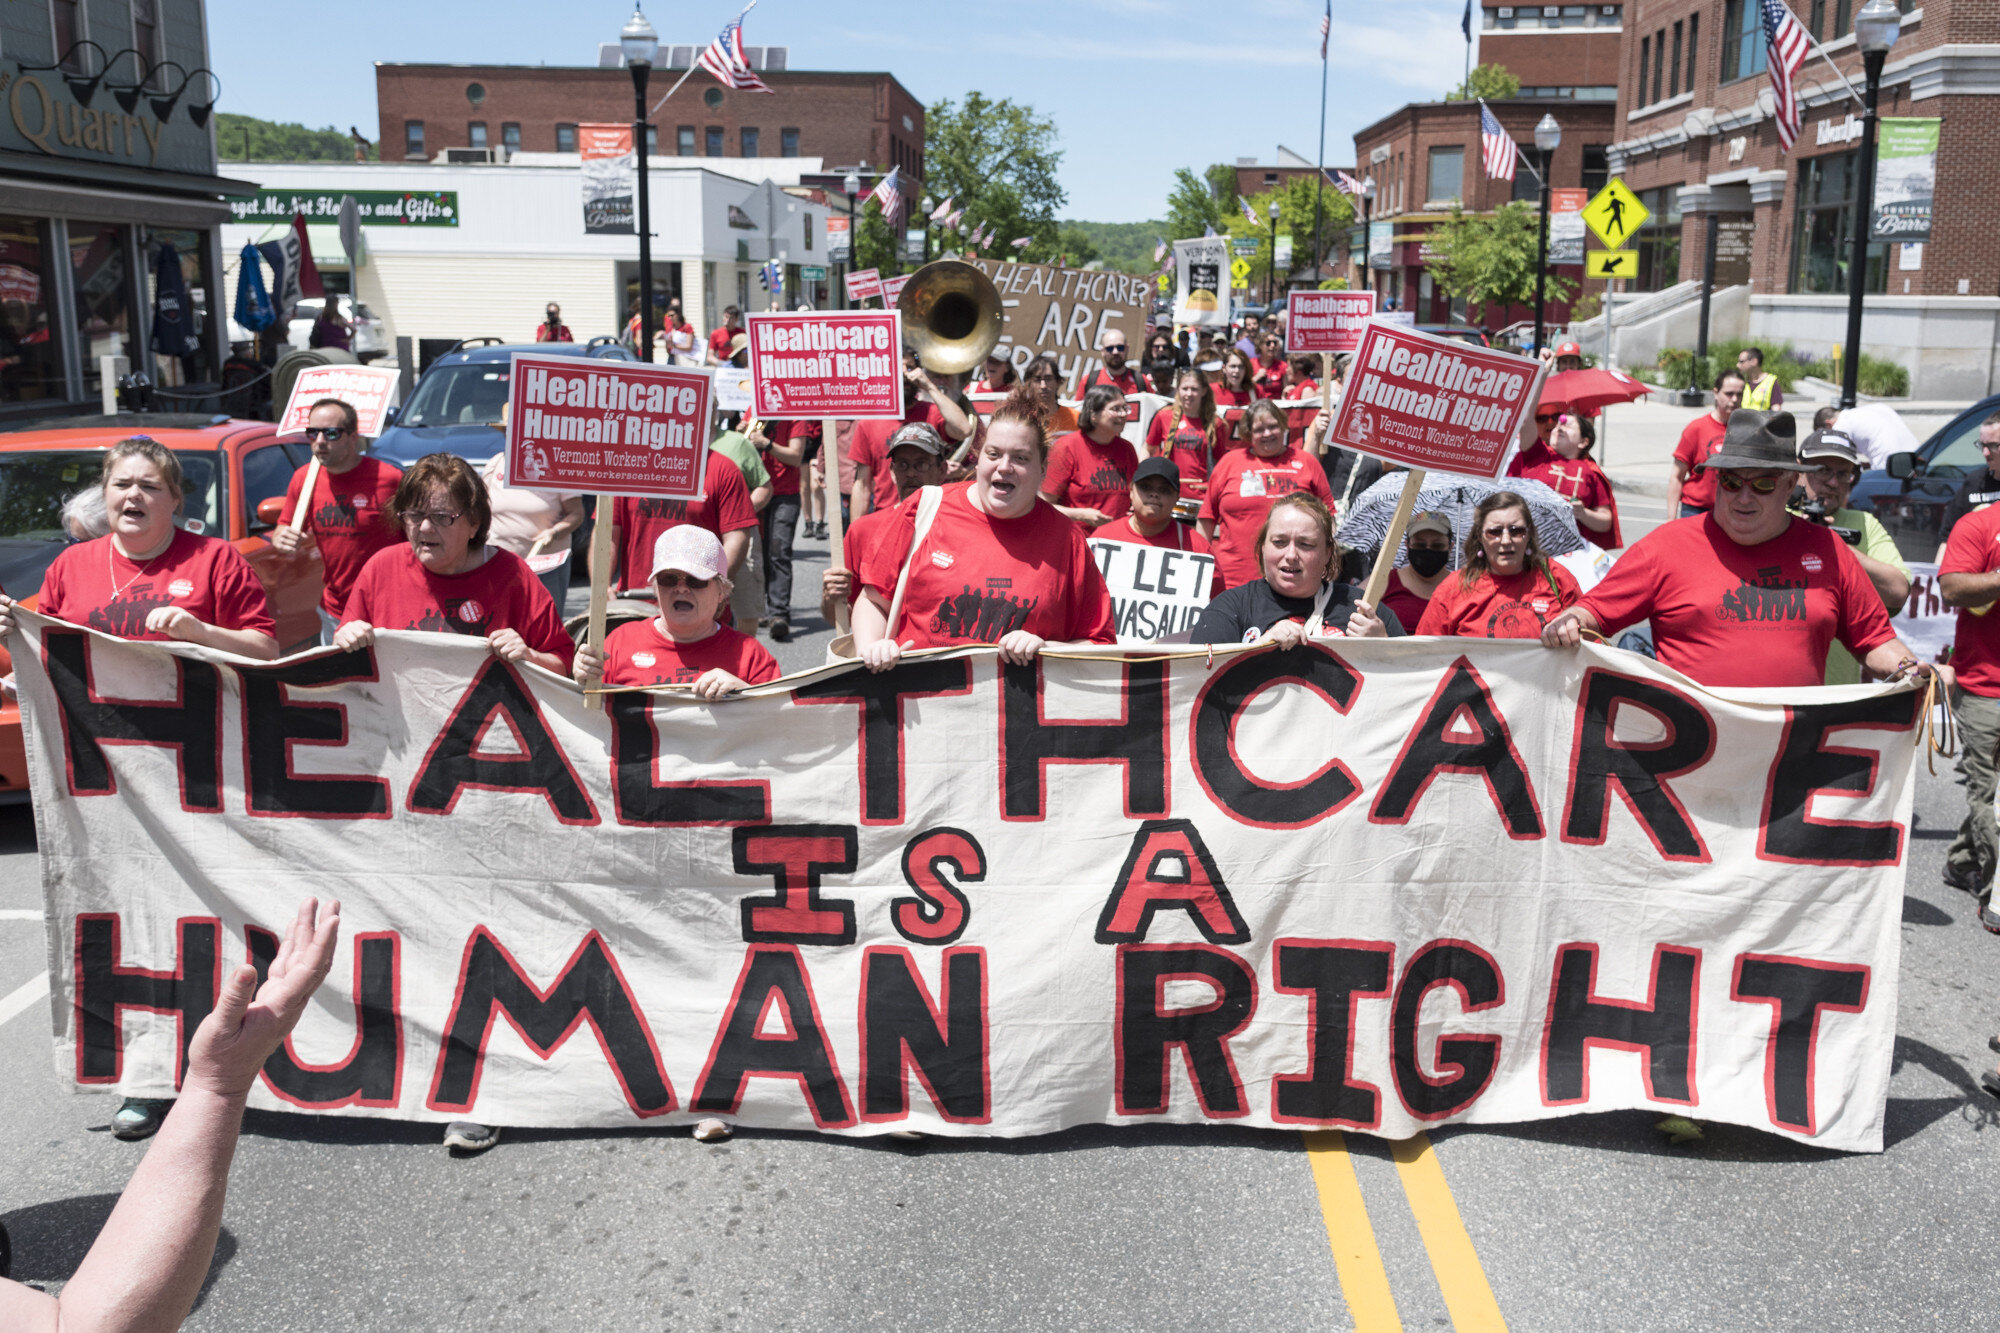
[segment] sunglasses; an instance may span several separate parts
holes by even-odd
[[[1768,496],[1776,491],[1782,479],[1775,477],[1745,478],[1728,473],[1718,474],[1717,482],[1724,491],[1733,494],[1740,493],[1747,485],[1755,494]]]
[[[1534,419],[1537,424],[1556,424],[1562,419],[1560,415],[1545,415],[1537,414]]]
[[[410,511],[400,515],[404,526],[411,528],[420,527],[426,522],[439,529],[447,527],[459,520],[463,515],[457,511],[434,510],[436,511]]]
[[[1127,351],[1127,345],[1122,343],[1106,345],[1102,350],[1107,353],[1115,352],[1122,353]]]
[[[344,437],[347,432],[346,427],[307,427],[302,431],[308,441],[324,440],[329,442],[338,440]]]
[[[1490,538],[1497,538],[1503,536],[1508,536],[1518,538],[1525,537],[1529,531],[1526,525],[1489,526],[1483,530],[1483,535]]]
[[[661,588],[669,590],[684,587],[690,591],[699,592],[708,589],[712,580],[705,578],[699,578],[673,571],[667,571],[655,576],[654,582]]]

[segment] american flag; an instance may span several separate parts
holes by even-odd
[[[1483,164],[1486,178],[1511,180],[1515,177],[1518,160],[1518,150],[1510,135],[1502,127],[1485,102],[1481,98],[1481,132]]]
[[[1327,60],[1331,23],[1331,11],[1330,0],[1327,0],[1327,6],[1319,29],[1321,40],[1320,54],[1323,61]]]
[[[1334,174],[1336,187],[1342,192],[1357,197],[1364,195],[1364,188],[1360,180],[1346,172],[1337,170]]]
[[[769,93],[773,92],[747,64],[741,33],[741,21],[739,17],[729,23],[698,59],[697,64],[729,88]]]
[[[1767,42],[1767,65],[1775,102],[1774,115],[1781,151],[1788,152],[1798,135],[1802,114],[1794,82],[1810,51],[1810,38],[1788,7],[1779,0],[1762,0],[1762,13]]]
[[[1239,203],[1247,219],[1254,228],[1262,225],[1255,210],[1247,198],[1239,196]]]
[[[888,175],[882,178],[870,196],[877,202],[888,225],[893,229],[901,225],[905,205],[901,191],[900,167],[894,167]]]

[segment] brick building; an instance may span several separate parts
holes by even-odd
[[[1312,179],[1317,169],[1312,161],[1280,144],[1273,162],[1263,164],[1253,157],[1236,159],[1234,164],[1236,193],[1244,198],[1281,188],[1297,178]],[[1352,173],[1353,168],[1327,163],[1328,174],[1343,170]]]
[[[1779,152],[1757,4],[1744,0],[1634,0],[1626,5],[1628,32],[1610,163],[1655,214],[1641,245],[1640,291],[1655,291],[1699,279],[1710,225],[1717,238],[1715,337],[1746,336],[1825,357],[1843,338],[1861,109],[1817,52],[1800,73],[1803,128],[1789,154]],[[1901,0],[1903,30],[1884,67],[1880,104],[1883,117],[1941,117],[1933,228],[1928,244],[1873,243],[1866,273],[1865,349],[1907,365],[1918,397],[1970,397],[2000,389],[1993,348],[2000,333],[2000,232],[1984,195],[2000,153],[2000,7],[1991,0]],[[1791,0],[1794,13],[1858,90],[1865,79],[1851,29],[1860,0]],[[1687,331],[1653,337],[1635,327],[1619,359],[1640,362],[1657,344],[1685,342]]]
[[[1620,52],[1625,4],[1555,5],[1508,5],[1482,0],[1478,62],[1501,65],[1521,81],[1521,96],[1555,100],[1615,101],[1621,66]]]

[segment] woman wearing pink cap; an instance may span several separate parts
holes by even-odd
[[[734,690],[776,679],[782,672],[773,655],[755,639],[717,621],[731,591],[722,544],[712,532],[689,523],[662,532],[654,546],[650,579],[660,608],[657,618],[623,624],[608,635],[602,656],[588,644],[577,651],[573,673],[580,682],[599,674],[610,687],[691,684],[697,697],[714,700]]]

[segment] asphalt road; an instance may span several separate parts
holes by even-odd
[[[252,1113],[239,1151],[218,1259],[190,1329],[1049,1329],[1492,1328],[1525,1330],[1976,1329],[1995,1323],[2000,1103],[1976,1089],[2000,1015],[2000,940],[1978,929],[1970,900],[1938,883],[1943,848],[1964,807],[1950,772],[1920,776],[1906,909],[1900,1031],[1882,1155],[1834,1155],[1747,1130],[1712,1126],[1702,1144],[1671,1148],[1642,1112],[1581,1117],[1513,1129],[1441,1130],[1398,1154],[1384,1141],[1230,1129],[1094,1129],[1023,1141],[857,1141],[752,1131],[711,1147],[682,1131],[514,1132],[483,1157],[452,1158],[432,1127]],[[32,827],[25,809],[0,811],[0,1207],[15,1243],[17,1277],[54,1287],[73,1271],[143,1149],[110,1137],[111,1097],[71,1095],[55,1070],[36,982],[46,968]],[[821,660],[822,630],[778,648],[791,664]],[[800,586],[816,590],[824,545],[808,544]]]

